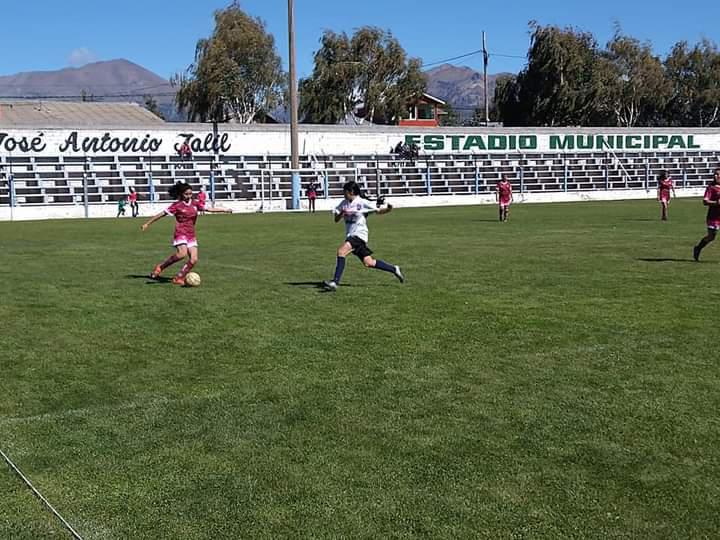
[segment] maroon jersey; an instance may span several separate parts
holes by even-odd
[[[204,210],[204,208],[197,200],[192,200],[188,202],[182,201],[177,201],[165,210],[166,214],[174,216],[176,220],[175,231],[174,235],[176,239],[182,238],[191,239],[195,239],[195,225],[199,211]]]
[[[670,199],[670,195],[671,191],[674,187],[672,179],[666,179],[661,181],[660,181],[658,186],[660,194],[660,200],[666,201]]]
[[[716,226],[720,225],[720,206],[714,205],[708,206],[707,219],[707,224],[710,226]],[[720,201],[720,185],[715,184],[711,184],[706,189],[704,196],[704,200],[708,202],[715,202]]]
[[[501,181],[497,185],[498,196],[500,204],[509,204],[512,196],[512,186],[509,182],[505,182]]]

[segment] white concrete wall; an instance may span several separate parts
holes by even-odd
[[[656,190],[616,190],[612,191],[556,192],[514,194],[516,204],[599,201],[656,199]],[[85,208],[81,205],[59,206],[23,206],[12,209],[8,207],[0,207],[0,221],[17,221],[85,218]],[[488,205],[496,204],[493,193],[474,196],[433,196],[388,198],[387,201],[397,208],[410,208],[452,206]],[[240,213],[252,213],[261,211],[261,201],[219,201],[218,205]],[[89,218],[112,218],[116,216],[117,208],[115,204],[91,205],[89,209]],[[263,212],[287,212],[287,203],[283,199],[271,202],[265,200]],[[141,204],[140,208],[142,217],[147,217],[160,212],[169,205],[166,204]],[[317,211],[330,211],[339,203],[341,199],[327,199],[321,198],[316,201]],[[705,188],[676,189],[678,197],[702,197]],[[302,210],[307,212],[307,200],[302,199]],[[126,206],[126,220],[130,214],[130,207]]]

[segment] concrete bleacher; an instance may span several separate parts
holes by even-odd
[[[318,181],[322,187],[320,197],[336,198],[342,196],[342,185],[349,180],[356,180],[371,193],[380,193],[394,197],[439,195],[458,196],[491,193],[502,175],[507,174],[518,193],[614,190],[654,190],[656,175],[666,169],[680,187],[701,187],[707,183],[720,159],[720,152],[687,151],[683,152],[617,153],[594,152],[565,154],[558,153],[462,155],[454,154],[426,156],[409,162],[390,155],[324,156],[320,159],[304,156],[301,160],[303,186]],[[168,200],[167,189],[177,181],[185,181],[196,189],[204,186],[219,201],[255,201],[260,199],[289,200],[292,194],[289,156],[199,155],[185,161],[176,155],[160,156],[118,155],[77,157],[59,156],[25,157],[0,155],[0,205],[9,204],[8,179],[12,173],[17,205],[55,205],[84,203],[86,194],[88,204],[105,204],[115,202],[133,187],[139,194],[140,200],[161,202]]]

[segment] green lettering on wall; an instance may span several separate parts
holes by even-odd
[[[460,150],[460,141],[463,137],[464,136],[456,135],[452,135],[448,137],[450,137],[452,145],[452,150]]]
[[[507,136],[490,135],[488,138],[488,142],[487,146],[489,150],[503,150],[507,149]]]
[[[699,149],[702,147],[698,144],[695,144],[694,139],[695,135],[689,135],[687,139],[687,148],[690,149]]]
[[[477,136],[473,135],[474,136],[468,136],[465,142],[463,150],[466,151],[472,150],[474,148],[481,150],[485,150],[486,148],[485,144],[481,136]]]
[[[562,136],[555,135],[551,135],[549,140],[550,150],[564,150],[566,149],[571,150],[575,148],[575,141],[574,137],[570,135]]]
[[[636,135],[630,135],[625,137],[625,147],[628,149],[642,149],[642,136]]]
[[[536,150],[538,147],[538,141],[536,135],[521,135],[519,138],[519,148],[525,150]]]
[[[655,135],[652,139],[652,147],[653,149],[657,149],[664,145],[668,144],[668,136],[664,135]]]
[[[424,138],[424,149],[427,151],[437,151],[444,150],[445,144],[445,140],[444,136],[440,135],[426,135]]]
[[[405,138],[405,144],[410,145],[420,145],[421,141],[421,137],[418,135],[406,135]]]
[[[675,136],[671,136],[668,145],[668,149],[679,148],[686,148],[686,144],[683,136],[677,135],[673,135]]]

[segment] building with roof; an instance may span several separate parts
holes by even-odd
[[[46,127],[90,127],[114,125],[131,125],[139,127],[162,127],[166,122],[143,107],[135,103],[101,102],[83,102],[19,100],[2,100],[0,104],[0,126],[17,128],[41,126]]]
[[[446,102],[427,93],[424,93],[420,98],[409,104],[407,115],[399,121],[399,126],[412,127],[420,127],[435,128],[440,126],[441,116],[445,114]]]

